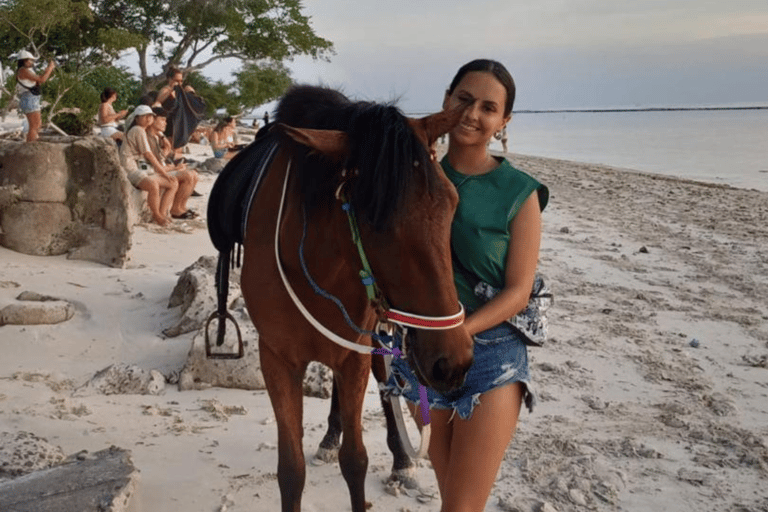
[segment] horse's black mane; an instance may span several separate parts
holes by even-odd
[[[386,229],[398,213],[404,197],[415,190],[416,179],[421,181],[427,187],[421,191],[429,192],[433,183],[427,152],[414,133],[405,116],[394,105],[351,101],[338,91],[321,87],[295,86],[279,102],[276,114],[276,122],[302,128],[330,129],[345,131],[349,138],[350,154],[346,162],[338,164],[316,155],[307,155],[306,164],[300,169],[301,192],[306,207],[310,210],[333,203],[341,169],[358,170],[360,174],[352,180],[346,191],[357,214],[377,231]]]

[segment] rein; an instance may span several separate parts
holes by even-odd
[[[448,330],[459,326],[464,322],[465,311],[461,302],[459,312],[453,315],[438,317],[418,315],[402,311],[389,307],[381,291],[376,284],[370,265],[364,251],[356,219],[350,203],[342,199],[342,208],[346,212],[352,234],[352,239],[358,250],[363,268],[359,273],[369,300],[376,306],[384,320],[379,322],[380,329],[392,333],[394,329],[393,323],[402,329],[403,352],[397,348],[391,349],[385,340],[392,339],[391,335],[361,329],[352,321],[342,303],[335,297],[319,287],[311,277],[304,261],[303,246],[306,235],[306,214],[304,210],[304,224],[299,253],[302,269],[305,275],[315,292],[332,301],[339,307],[348,325],[360,334],[369,336],[379,342],[381,349],[375,349],[346,339],[329,330],[316,319],[302,303],[290,284],[281,263],[279,247],[279,234],[292,160],[289,159],[287,167],[277,216],[274,247],[277,267],[284,286],[293,303],[309,323],[328,339],[349,350],[365,355],[376,354],[385,355],[387,379],[390,375],[389,362],[391,357],[405,357],[405,341],[408,327],[433,330]],[[421,432],[421,443],[418,451],[413,448],[407,435],[399,401],[395,396],[390,396],[397,425],[406,449],[412,458],[423,458],[426,454],[429,444],[430,432],[429,408],[425,386],[420,385],[419,392],[423,424]],[[340,197],[341,186],[336,196]]]

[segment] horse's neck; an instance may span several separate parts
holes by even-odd
[[[307,235],[303,247],[304,258],[310,274],[320,288],[339,298],[356,321],[362,323],[371,310],[364,286],[359,275],[362,266],[359,254],[352,238],[347,218],[340,205],[337,201],[330,211],[322,208],[311,218],[307,218]]]

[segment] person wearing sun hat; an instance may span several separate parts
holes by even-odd
[[[131,115],[132,119],[127,125],[129,129],[120,150],[121,163],[126,171],[128,179],[133,186],[148,193],[147,203],[155,222],[161,226],[166,226],[171,223],[170,212],[179,184],[178,179],[170,174],[171,167],[161,163],[153,153],[148,138],[146,130],[154,121],[154,114],[151,107],[139,104]],[[155,172],[149,170],[150,165]]]
[[[16,74],[17,84],[17,94],[19,98],[19,107],[21,111],[27,117],[29,128],[26,139],[27,143],[38,139],[38,133],[42,124],[40,100],[41,91],[40,85],[48,80],[55,66],[55,62],[51,60],[43,74],[38,76],[31,70],[34,65],[37,58],[29,52],[25,50],[21,50],[16,57],[18,65]]]

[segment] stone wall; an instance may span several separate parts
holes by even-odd
[[[51,255],[68,254],[69,258],[93,261],[114,267],[123,267],[129,258],[133,225],[142,219],[146,208],[145,195],[130,184],[121,168],[118,151],[114,142],[100,137],[49,137],[35,143],[0,142],[0,245],[21,253],[36,255]]]

